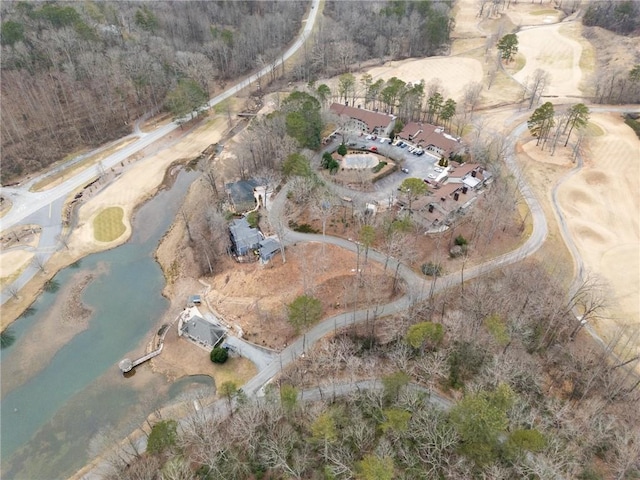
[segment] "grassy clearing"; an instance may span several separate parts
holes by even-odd
[[[556,15],[559,13],[557,10],[549,9],[546,9],[542,10],[534,11],[530,12],[530,15],[549,15],[547,16]]]
[[[515,57],[513,61],[507,65],[507,69],[512,75],[523,69],[526,64],[526,57],[518,52]]]
[[[109,207],[100,212],[95,218],[93,222],[94,236],[97,241],[104,242],[110,242],[120,237],[126,230],[126,228],[123,222],[124,210],[120,207]]]
[[[595,137],[604,135],[604,130],[598,125],[592,122],[588,122],[588,123],[585,129],[586,135],[590,137]]]
[[[13,283],[22,273],[27,267],[33,255],[31,257],[25,260],[25,262],[17,269],[11,272],[9,275],[0,277],[0,288],[4,288]]]
[[[243,385],[257,374],[257,369],[253,363],[247,359],[242,357],[230,357],[227,362],[221,365],[212,363],[213,369],[213,374],[217,389],[223,383],[229,381],[234,382],[239,387]]]
[[[77,172],[97,163],[121,148],[136,140],[134,139],[128,139],[117,144],[110,148],[95,155],[89,157],[81,161],[48,176],[35,184],[31,187],[30,191],[37,192],[52,188],[56,186],[77,173]],[[84,152],[76,152],[67,156],[61,163],[69,161]]]

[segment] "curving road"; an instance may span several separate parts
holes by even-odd
[[[189,116],[172,122],[148,133],[135,133],[122,138],[118,142],[138,135],[139,139],[104,159],[99,166],[91,166],[53,188],[39,192],[30,192],[29,188],[36,180],[52,173],[51,172],[30,181],[22,187],[1,188],[2,195],[10,198],[13,207],[4,217],[0,218],[0,231],[22,224],[37,224],[42,226],[41,239],[38,248],[41,260],[45,262],[59,246],[58,237],[61,231],[61,219],[64,200],[70,193],[98,177],[100,168],[107,170],[163,138],[178,128]],[[303,20],[304,27],[293,44],[276,60],[238,83],[221,94],[209,100],[206,108],[211,108],[236,94],[280,66],[300,49],[313,29],[318,13],[320,0],[313,0],[307,19]],[[11,286],[3,290],[0,295],[0,303],[4,304],[9,298],[31,280],[39,270],[31,264]],[[108,147],[108,145],[76,159],[70,163],[75,163]],[[138,123],[134,131],[139,132]]]

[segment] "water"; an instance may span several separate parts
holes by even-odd
[[[76,336],[55,353],[46,367],[9,392],[3,389],[0,407],[0,448],[3,478],[48,479],[65,477],[74,473],[99,452],[103,444],[113,444],[118,437],[132,430],[154,408],[181,394],[181,385],[188,386],[189,382],[178,383],[170,389],[162,376],[139,373],[137,381],[123,379],[116,364],[132,350],[141,353],[139,345],[151,336],[168,306],[167,300],[161,296],[164,280],[161,269],[153,257],[154,250],[176,214],[186,190],[195,177],[196,173],[182,172],[171,189],[162,191],[140,209],[134,220],[134,234],[128,243],[114,249],[84,258],[79,269],[67,268],[56,276],[62,288],[72,275],[79,271],[100,272],[85,289],[83,301],[94,310],[87,329]],[[37,313],[14,323],[11,327],[17,337],[15,343],[2,352],[2,365],[13,355],[19,354],[24,339],[55,300],[55,294],[43,293],[34,305]]]

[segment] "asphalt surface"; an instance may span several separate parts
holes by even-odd
[[[14,187],[1,187],[0,192],[11,200],[12,208],[4,217],[0,218],[0,232],[17,225],[24,225],[34,218],[44,221],[46,215],[54,222],[45,221],[42,225],[41,242],[38,246],[38,258],[45,263],[53,253],[51,238],[57,238],[61,230],[62,208],[65,198],[78,188],[89,183],[100,175],[99,169],[108,170],[136,153],[158,141],[178,128],[185,121],[189,119],[189,115],[150,132],[142,134],[139,127],[140,121],[136,122],[133,134],[123,138],[138,137],[136,141],[107,157],[101,162],[101,166],[93,166],[82,171],[55,187],[39,192],[30,192],[29,188],[37,181],[53,173],[51,171],[20,186]],[[206,108],[211,108],[236,94],[281,65],[299,50],[312,30],[318,13],[320,0],[313,0],[308,17],[303,21],[304,27],[294,43],[276,60],[238,83],[221,94],[209,100]],[[32,279],[38,271],[37,267],[30,265],[21,274],[17,280],[0,292],[0,304],[3,304]],[[69,163],[75,163],[108,147],[106,146],[75,159]],[[53,244],[56,248],[60,248],[60,241]],[[65,168],[68,164],[58,168]]]

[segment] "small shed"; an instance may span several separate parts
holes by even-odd
[[[189,295],[188,304],[190,306],[197,306],[201,305],[202,301],[201,297],[199,294],[195,294],[190,296]]]

